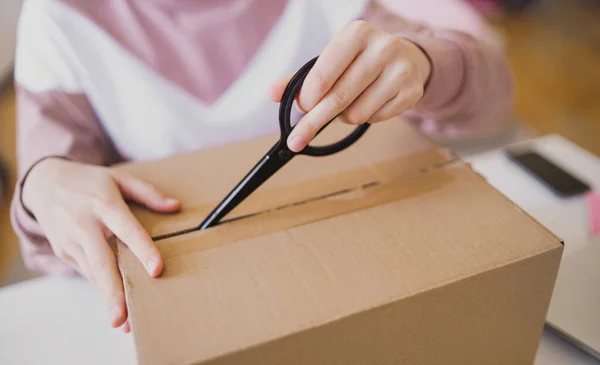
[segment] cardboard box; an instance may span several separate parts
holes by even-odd
[[[472,171],[470,167],[423,137],[402,120],[393,120],[373,126],[353,147],[329,157],[298,156],[229,215],[232,220],[212,228],[156,241],[166,263],[162,277],[149,279],[141,264],[124,245],[119,245],[121,265],[139,364],[289,364],[335,365],[368,364],[520,365],[533,363],[562,253],[561,242]],[[184,202],[181,214],[161,215],[133,206],[136,215],[153,238],[197,226],[272,145],[278,136],[266,137],[142,164],[129,164],[118,167],[143,178]],[[319,138],[330,141],[349,130],[333,123]]]

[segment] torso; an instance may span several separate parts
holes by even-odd
[[[267,98],[267,89],[275,80],[296,70],[322,50],[341,27],[360,15],[369,1],[363,0],[344,1],[344,11],[332,12],[326,8],[335,0],[291,0],[274,6],[272,1],[252,1],[226,0],[232,5],[215,11],[229,10],[229,14],[220,14],[220,18],[240,25],[229,30],[222,24],[196,24],[197,17],[211,18],[210,6],[214,1],[202,0],[204,13],[196,13],[182,7],[180,13],[163,8],[161,4],[140,8],[136,1],[105,1],[84,9],[80,0],[63,10],[66,21],[61,24],[78,61],[80,82],[106,132],[126,159],[141,160],[158,158],[185,151],[204,148],[277,131],[278,127],[277,116],[278,106]],[[213,27],[219,35],[211,40],[203,27]],[[109,13],[110,5],[122,7],[115,13]],[[242,37],[234,32],[254,32]],[[250,43],[239,44],[239,39],[245,39]],[[238,8],[243,3],[248,7]]]

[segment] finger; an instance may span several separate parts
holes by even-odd
[[[60,259],[79,273],[83,277],[89,280],[89,272],[86,259],[84,254],[82,250],[79,246],[74,243],[72,243],[64,247],[56,250],[55,253]]]
[[[269,96],[272,101],[277,103],[281,102],[281,100],[286,88],[294,74],[290,74],[276,81],[269,89]]]
[[[87,262],[87,274],[88,278],[100,291],[104,297],[109,307],[111,324],[114,328],[119,327],[126,321],[127,314],[123,284],[117,265],[114,253],[106,241],[102,227],[99,222],[90,219],[79,223],[73,232],[76,240],[84,254]]]
[[[162,272],[163,266],[162,259],[158,250],[151,238],[132,213],[130,209],[120,197],[115,197],[114,202],[111,206],[101,206],[97,208],[97,213],[108,229],[124,243],[130,248],[132,252],[146,268],[149,275],[153,277],[157,276]]]
[[[125,199],[128,199],[144,205],[151,209],[161,212],[173,212],[180,209],[180,202],[175,199],[167,197],[155,187],[151,184],[147,183],[128,174],[117,172],[113,172],[112,175],[117,183],[122,194]]]
[[[90,274],[88,262],[82,248],[75,242],[72,242],[69,246],[67,255],[72,263],[73,267],[84,277],[90,281]]]
[[[68,265],[72,267],[81,275],[90,281],[93,285],[101,290],[102,294],[106,297],[105,281],[91,270],[88,257],[90,254],[85,252],[82,247],[82,243],[87,246],[95,241],[101,242],[106,249],[109,250],[112,257],[115,269],[116,269],[115,257],[113,252],[104,240],[104,233],[99,225],[95,223],[93,215],[82,215],[74,216],[59,207],[54,210],[54,215],[49,216],[43,215],[40,216],[40,225],[46,234],[56,256]],[[121,305],[118,309],[124,318],[120,318],[118,314],[113,314],[111,319],[113,326],[120,326],[126,318],[126,307],[123,293],[122,300],[114,300]],[[118,277],[117,284],[123,286],[117,269],[116,273]]]
[[[386,103],[375,113],[374,113],[368,123],[375,123],[388,120],[394,117],[401,115],[412,108],[413,108],[423,95],[423,87],[415,87],[404,90],[399,93],[392,99]]]
[[[54,255],[71,268],[75,270],[81,275],[87,278],[87,274],[85,265],[86,260],[79,246],[73,243],[66,233],[63,222],[71,222],[70,216],[60,206],[53,209],[52,214],[48,215],[44,213],[37,216],[37,221],[41,229],[44,233],[52,249]]]
[[[371,29],[370,25],[363,21],[357,21],[351,23],[334,37],[334,38],[325,48],[308,74],[303,84],[298,97],[298,102],[299,108],[305,111],[311,111],[317,104],[332,88],[337,81],[365,48],[367,36]]]
[[[394,98],[400,87],[399,81],[395,71],[390,68],[386,68],[377,78],[352,104],[341,113],[340,120],[346,123],[357,125],[362,124],[370,120],[373,115],[385,104],[390,100]]]
[[[301,151],[316,135],[321,128],[345,109],[377,78],[382,68],[382,64],[375,54],[369,54],[363,53],[356,60],[340,78],[326,96],[311,110],[298,123],[288,138],[288,146],[292,151],[297,152]]]
[[[124,325],[122,330],[123,330],[124,333],[130,333],[131,331],[131,327],[129,321],[126,321]]]

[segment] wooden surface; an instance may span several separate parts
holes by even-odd
[[[538,0],[537,6],[520,16],[512,15],[499,22],[498,27],[507,40],[507,54],[517,82],[517,96],[514,109],[517,116],[542,134],[551,133],[558,133],[600,156],[600,104],[597,100],[600,96],[600,7],[597,2],[581,0]]]
[[[506,39],[508,56],[517,81],[517,94],[514,110],[518,118],[542,134],[559,133],[600,156],[600,104],[598,100],[600,93],[600,8],[588,1],[578,0],[540,0],[536,7],[521,15],[511,15],[494,23]],[[0,95],[0,156],[8,161],[14,178],[14,132],[14,91],[8,90]],[[10,227],[8,202],[4,201],[0,211],[0,286],[9,272],[9,263],[18,260],[18,248],[16,239]]]
[[[15,235],[11,227],[9,213],[9,204],[13,192],[15,168],[15,125],[14,121],[15,111],[15,96],[11,89],[0,94],[0,157],[7,163],[10,176],[8,194],[2,202],[0,208],[0,285],[7,281],[8,271],[13,265],[14,261],[19,259],[18,243]]]

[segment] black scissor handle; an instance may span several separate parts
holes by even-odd
[[[288,84],[283,94],[279,110],[279,118],[281,134],[281,141],[284,142],[291,133],[293,129],[291,125],[291,110],[296,97],[307,75],[316,62],[319,56],[317,56],[305,64],[292,78]],[[307,146],[299,153],[312,156],[321,156],[330,155],[340,151],[348,147],[357,141],[366,131],[371,125],[366,123],[357,127],[347,136],[343,139],[333,144],[322,146]],[[332,121],[329,121],[319,132],[328,125]]]

